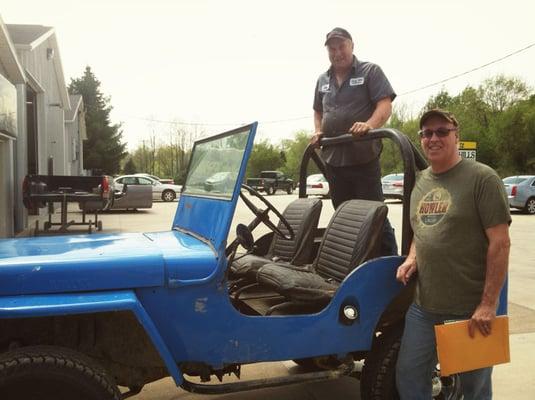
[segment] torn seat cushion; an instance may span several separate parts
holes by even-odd
[[[267,264],[260,268],[257,274],[257,281],[263,286],[272,288],[281,294],[295,301],[314,302],[327,302],[332,298],[338,287],[338,284],[333,283],[311,271],[310,267],[297,267],[286,264],[276,263]]]
[[[234,260],[232,264],[233,272],[235,276],[244,277],[248,277],[250,280],[255,281],[258,270],[263,266],[270,263],[273,263],[273,261],[265,257],[259,256],[252,254],[248,254]]]

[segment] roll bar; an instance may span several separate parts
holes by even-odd
[[[403,256],[408,254],[409,248],[412,238],[413,233],[410,224],[410,195],[415,184],[416,170],[421,170],[427,168],[427,162],[418,150],[406,135],[395,129],[384,128],[370,130],[365,136],[357,136],[347,133],[334,137],[320,139],[319,146],[330,146],[341,145],[352,142],[366,141],[385,138],[391,140],[396,143],[400,151],[404,166],[404,195],[402,219],[402,243],[401,247]],[[306,198],[306,183],[308,163],[312,159],[323,174],[327,176],[325,165],[319,154],[316,146],[308,145],[304,152],[301,163],[299,181],[299,198]]]

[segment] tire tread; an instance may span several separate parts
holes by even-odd
[[[36,347],[20,348],[0,355],[0,391],[3,382],[8,378],[19,373],[23,370],[27,370],[29,367],[43,365],[49,367],[59,367],[62,369],[75,370],[90,380],[94,382],[109,395],[109,399],[120,400],[121,396],[117,387],[102,368],[92,360],[82,354],[76,352],[69,349],[51,346],[34,346]]]

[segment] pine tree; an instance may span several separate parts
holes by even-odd
[[[123,168],[123,172],[126,174],[134,174],[137,172],[137,168],[135,163],[132,157],[129,157],[125,164]]]
[[[82,78],[72,79],[69,88],[69,93],[82,95],[86,112],[85,117],[87,135],[88,139],[83,143],[84,161],[84,168],[92,170],[94,174],[101,174],[103,173],[112,175],[119,172],[121,160],[128,154],[125,150],[126,144],[121,143],[122,133],[120,124],[111,125],[110,119],[109,115],[112,109],[109,97],[105,97],[100,90],[101,83],[97,80],[90,67],[87,65]]]

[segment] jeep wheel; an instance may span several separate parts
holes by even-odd
[[[403,330],[403,326],[400,324],[385,332],[375,338],[370,351],[365,361],[360,380],[361,398],[367,400],[373,400],[399,399],[396,387],[395,378],[395,369]]]
[[[535,214],[535,197],[533,197],[528,199],[524,208],[523,211],[528,214]]]
[[[272,195],[276,192],[275,191],[274,187],[270,186],[269,186],[264,190],[266,190],[266,194],[268,195]]]
[[[174,191],[170,190],[165,190],[162,194],[162,200],[165,202],[169,202],[173,201],[176,197],[176,195]]]
[[[381,335],[375,338],[370,351],[365,361],[360,380],[361,396],[362,400],[398,400],[399,397],[396,386],[395,371],[403,330],[403,325],[399,324],[382,333]],[[436,370],[432,379],[433,399],[442,400],[457,399],[461,398],[460,380],[458,375],[454,375],[450,377],[440,378],[438,370]]]
[[[0,399],[5,400],[116,400],[121,399],[121,394],[113,381],[100,366],[85,356],[69,349],[49,346],[37,346],[33,347],[21,348],[0,355]]]
[[[292,194],[294,189],[293,190],[293,185],[292,187],[291,185],[287,187],[287,194]]]

